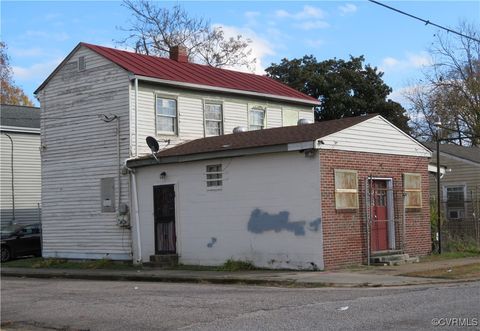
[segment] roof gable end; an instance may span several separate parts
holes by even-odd
[[[381,116],[378,115],[367,120],[324,137],[320,140],[323,142],[319,146],[320,149],[335,149],[339,150],[363,152],[414,156],[431,157],[431,151],[416,140],[408,135],[397,127]]]

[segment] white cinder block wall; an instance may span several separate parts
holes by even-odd
[[[321,225],[318,221],[321,216],[320,205],[320,176],[318,155],[308,159],[302,152],[289,152],[167,165],[150,166],[136,169],[138,192],[142,256],[143,261],[148,261],[150,255],[154,255],[154,231],[153,186],[174,184],[176,195],[176,216],[177,250],[181,264],[218,265],[223,264],[227,259],[248,260],[260,267],[302,269],[323,268],[322,235]],[[223,186],[221,190],[209,191],[206,187],[206,165],[222,163],[223,175]],[[288,224],[279,226],[278,231],[272,228],[272,218],[279,224],[278,214],[282,212],[288,213]],[[250,218],[256,209],[262,216],[249,226]],[[134,234],[134,252],[138,258],[138,244]],[[168,174],[164,180],[160,179],[160,174],[163,170]]]

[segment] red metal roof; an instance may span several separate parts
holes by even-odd
[[[92,50],[108,59],[128,71],[136,75],[165,80],[173,82],[193,84],[202,86],[244,91],[269,95],[276,97],[297,99],[300,101],[314,105],[319,103],[318,99],[313,98],[268,77],[230,70],[215,68],[210,66],[197,64],[188,62],[184,63],[161,57],[144,55],[106,47],[84,43],[79,44]]]

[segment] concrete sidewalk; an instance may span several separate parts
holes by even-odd
[[[455,268],[457,266],[475,263],[480,263],[480,257],[458,259],[410,264],[398,266],[378,267],[360,267],[355,270],[349,269],[330,271],[287,271],[265,270],[231,272],[219,271],[198,271],[177,269],[173,270],[146,268],[139,270],[116,270],[98,269],[94,270],[76,269],[39,269],[2,267],[1,275],[5,277],[60,278],[79,279],[148,281],[153,282],[181,282],[227,284],[240,284],[303,287],[372,287],[418,285],[445,283],[478,280],[480,279],[460,279],[454,280],[434,278],[412,277],[402,276],[403,274],[418,271]]]

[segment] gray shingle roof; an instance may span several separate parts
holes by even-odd
[[[280,127],[254,131],[242,132],[212,137],[198,139],[182,144],[176,146],[157,153],[158,157],[182,156],[203,153],[261,147],[280,145],[309,141],[313,141],[357,124],[379,115],[375,114],[369,114],[364,116],[352,117],[296,126]],[[152,158],[151,154],[138,158],[141,159],[147,159]]]
[[[32,128],[40,128],[40,108],[36,107],[23,106],[2,104],[0,107],[0,125],[5,126],[17,127]]]
[[[440,144],[440,152],[446,154],[461,158],[470,161],[480,164],[480,147],[472,147],[460,146],[452,144]],[[436,151],[436,143],[430,143],[423,143],[434,152]]]

